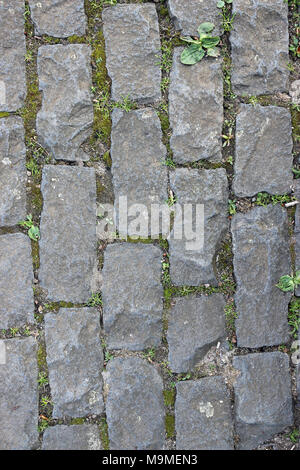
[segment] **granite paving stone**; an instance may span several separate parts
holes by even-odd
[[[177,30],[180,30],[183,36],[198,35],[198,28],[201,23],[209,21],[215,25],[214,33],[219,34],[222,30],[222,23],[221,10],[217,8],[217,1],[213,0],[189,0],[188,4],[187,4],[181,0],[168,0],[168,7],[170,16],[174,23]]]
[[[42,450],[102,450],[102,445],[101,445],[99,429],[97,425],[93,424],[85,424],[81,425],[72,425],[68,426],[64,425],[58,425],[47,428],[44,432]]]

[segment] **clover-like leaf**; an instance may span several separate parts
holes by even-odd
[[[217,8],[223,8],[225,5],[225,1],[221,0],[217,2]]]
[[[218,57],[220,56],[220,52],[219,48],[215,47],[207,49],[207,55],[211,57]]]
[[[186,37],[181,37],[180,39],[185,42],[190,43],[200,44],[200,43],[199,39],[194,40],[196,39],[194,39],[190,36],[184,36]]]
[[[28,231],[28,235],[32,240],[37,241],[40,237],[40,233],[39,228],[33,225]]]
[[[213,23],[209,22],[205,22],[199,25],[198,32],[201,37],[202,32],[203,33],[207,33],[211,32],[214,28],[215,27]]]
[[[219,44],[220,40],[220,37],[216,36],[218,37],[208,37],[203,39],[202,42],[202,46],[205,48],[209,49],[214,47]]]
[[[181,63],[185,64],[186,65],[193,65],[200,61],[204,57],[205,53],[203,49],[199,45],[195,44],[191,44],[191,45],[184,49],[181,55]]]

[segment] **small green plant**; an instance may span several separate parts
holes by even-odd
[[[114,358],[114,356],[111,352],[110,353],[107,349],[104,354],[104,359],[105,363],[109,362],[110,360]]]
[[[233,165],[233,156],[228,156],[228,159],[227,157],[226,162],[230,164],[231,165]]]
[[[292,170],[294,174],[296,179],[298,179],[300,176],[300,169],[294,168]]]
[[[15,328],[10,328],[10,334],[14,337],[18,334],[19,330],[17,327]]]
[[[38,426],[38,431],[39,433],[43,433],[45,430],[49,425],[48,420],[44,419],[42,419],[42,420]]]
[[[296,340],[298,336],[298,332],[300,324],[300,301],[299,299],[295,299],[290,303],[288,317],[288,322],[292,329],[291,335],[292,335]]]
[[[250,102],[248,103],[254,106],[258,104],[258,102],[259,102],[257,97],[255,96],[250,96],[248,101]]]
[[[95,307],[104,305],[103,304],[101,294],[102,293],[92,293],[91,297],[88,301],[86,305],[90,307]]]
[[[215,27],[213,23],[205,22],[200,25],[198,29],[199,37],[193,37],[189,36],[185,37],[181,37],[181,40],[190,44],[189,46],[184,49],[181,55],[181,63],[188,65],[193,65],[197,63],[202,60],[205,56],[216,57],[220,56],[220,50],[216,47],[220,41],[220,36],[211,36],[211,33]]]
[[[51,404],[52,404],[52,403],[49,397],[45,396],[41,397],[41,404],[42,408],[44,408]]]
[[[289,47],[290,52],[295,56],[295,57],[300,58],[300,48],[299,39],[295,36],[293,36],[292,39],[291,43]]]
[[[236,201],[234,200],[229,199],[228,204],[228,211],[230,215],[232,215],[236,214]]]
[[[296,271],[295,275],[294,276],[286,275],[281,276],[277,285],[275,286],[277,287],[284,292],[293,292],[297,286],[298,287],[300,284],[300,271]]]
[[[169,197],[166,201],[166,202],[168,205],[170,207],[174,205],[176,203],[177,199],[174,195],[172,191],[170,191],[169,196]]]
[[[116,102],[111,105],[111,109],[118,108],[122,109],[126,112],[130,112],[129,111],[136,108],[136,105],[130,99],[128,94],[126,97],[122,96],[122,101]]]
[[[191,378],[191,374],[189,373],[185,375],[180,374],[178,377],[178,381],[185,381],[190,379]]]
[[[235,12],[232,16],[230,11],[227,7],[229,6],[224,4],[223,8],[222,6],[222,11],[221,13],[224,32],[229,32],[232,30],[233,26],[234,19],[236,15],[236,13]],[[226,1],[227,4],[233,3],[231,2]]]
[[[143,355],[143,357],[147,358],[147,359],[152,361],[154,359],[155,355],[155,348],[151,347],[153,348],[149,348],[146,352],[142,353]]]
[[[38,382],[39,386],[44,386],[48,385],[49,381],[48,383],[48,378],[46,373],[42,372],[40,372],[38,378]]]
[[[163,164],[168,167],[174,169],[176,166],[173,160],[169,157],[166,158],[166,159],[162,161]]]
[[[300,431],[299,430],[295,428],[290,434],[289,436],[290,440],[294,443],[297,443],[299,440],[300,435]]]
[[[21,221],[17,224],[24,228],[28,229],[28,235],[32,240],[37,241],[40,237],[40,232],[38,227],[34,225],[34,224],[31,213],[26,218],[26,220]]]
[[[231,126],[228,130],[228,134],[223,134],[222,137],[224,141],[223,143],[223,147],[228,146],[230,146],[232,139],[234,138],[233,131],[232,127]]]
[[[229,4],[231,4],[233,0],[220,0],[217,3],[217,7],[219,8],[223,8],[227,2],[228,5]]]

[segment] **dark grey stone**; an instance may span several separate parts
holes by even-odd
[[[44,34],[56,37],[66,37],[74,35],[84,35],[86,27],[86,20],[84,8],[84,0],[44,0],[40,1],[34,0],[29,0],[29,4],[31,11],[31,15],[35,28],[35,34],[40,35]]]
[[[150,233],[149,224],[152,204],[166,205],[168,181],[167,168],[162,164],[166,154],[166,150],[162,142],[161,124],[156,112],[149,107],[135,111],[127,112],[117,109],[112,113],[112,144],[111,148],[112,170],[118,230],[121,235],[126,235],[126,227],[122,228],[122,222],[118,217],[124,213],[120,206],[120,197],[127,197],[128,215],[128,223],[129,235],[147,238]],[[133,209],[133,204],[141,204],[145,206],[140,214]],[[160,230],[158,226],[152,235],[158,235]],[[140,227],[133,220],[142,220]],[[145,224],[144,234],[140,232]],[[134,211],[130,215],[130,207]]]
[[[107,373],[107,379],[108,393],[106,405],[106,411],[110,446],[110,450],[164,450],[165,418],[163,395],[163,384],[162,379],[156,367],[151,365],[145,360],[135,357],[129,357],[127,358],[116,358],[110,361],[106,369]]]
[[[0,296],[1,300],[0,307],[0,329],[7,329],[13,327],[20,327],[33,322],[34,318],[34,304],[32,284],[33,280],[33,274],[31,252],[31,246],[29,238],[25,235],[19,233],[17,234],[9,234],[0,236]]]
[[[58,301],[62,300],[82,303],[88,300],[93,290],[95,267],[97,263],[96,238],[96,184],[94,169],[69,166],[56,166],[46,165],[43,170],[42,191],[44,203],[41,219],[40,264],[39,277],[42,287],[47,290],[50,299]]]
[[[104,257],[103,278],[103,286],[102,290],[104,326],[108,339],[107,343],[109,348],[114,349],[142,350],[152,346],[157,346],[161,343],[163,300],[163,289],[161,283],[161,263],[162,251],[157,247],[145,244],[119,243],[107,246]]]
[[[170,79],[169,104],[170,124],[173,130],[170,142],[173,153],[174,162],[181,163],[197,161],[201,159],[208,159],[219,162],[222,158],[222,141],[221,137],[223,122],[223,87],[222,64],[221,60],[215,59],[205,59],[191,67],[181,64],[180,55],[183,49],[178,47],[174,53],[174,59]]]
[[[1,0],[0,3],[0,107],[1,111],[14,111],[23,106],[26,94],[25,56],[26,50],[24,31],[24,0]]]
[[[271,106],[254,106],[241,104],[241,112],[237,115],[236,128],[236,139],[233,189],[235,194],[240,197],[244,197],[253,196],[259,192],[265,191],[271,194],[282,194],[290,192],[292,187],[293,179],[291,168],[293,163],[292,148],[293,148],[292,133],[291,116],[289,111],[283,107]]]
[[[291,388],[291,381],[289,369],[289,356],[280,352],[272,352],[268,353],[256,353],[233,358],[233,367],[241,372],[234,385],[235,395],[235,401],[236,431],[239,436],[239,441],[238,448],[244,450],[252,449],[266,441],[293,424],[293,418]]]
[[[183,169],[178,169],[170,174],[170,184],[178,203],[182,206],[185,204],[204,204],[204,244],[203,249],[191,249],[186,244],[188,240],[184,234],[182,239],[174,239],[172,234],[169,242],[170,250],[170,272],[172,282],[176,285],[185,285],[198,286],[205,283],[217,285],[215,261],[216,254],[222,240],[228,229],[228,193],[226,171],[223,169],[207,170]],[[175,224],[177,219],[176,211],[175,213]],[[195,215],[192,220],[195,222]],[[180,214],[178,218],[180,223]]]
[[[161,52],[158,20],[155,5],[151,4],[145,4],[141,5],[137,4],[125,5],[118,5],[104,9],[102,14],[103,24],[103,29],[106,45],[106,62],[109,75],[112,80],[112,100],[119,101],[128,96],[133,100],[142,103],[148,103],[160,100],[161,96],[160,86],[161,78],[161,72],[159,64]]]
[[[74,161],[79,160],[88,160],[89,156],[80,148],[81,144],[91,135],[93,121],[93,107],[91,99],[91,48],[85,44],[79,44],[63,45],[40,46],[38,53],[38,72],[40,89],[43,93],[42,107],[37,116],[37,132],[40,143],[58,160]]]
[[[211,22],[216,26],[212,33],[219,33],[222,29],[222,23],[221,10],[217,8],[217,0],[189,0],[188,4],[181,0],[168,0],[168,7],[170,15],[175,24],[176,29],[181,31],[183,35],[198,35],[198,28],[200,24],[207,21]]]
[[[282,275],[291,274],[291,263],[289,247],[288,222],[287,213],[285,209],[279,205],[274,206],[270,205],[266,207],[257,207],[244,214],[236,214],[232,221],[232,229],[234,262],[234,269],[237,285],[235,300],[238,317],[236,321],[237,341],[238,346],[243,347],[255,348],[286,343],[289,339],[289,328],[287,320],[289,302],[292,294],[282,292],[276,285]]]
[[[231,407],[229,394],[223,379],[219,376],[202,378],[198,381],[189,381],[177,383],[177,391],[175,407],[176,435],[176,446],[177,450],[233,450],[233,425],[231,413]]]
[[[89,424],[84,424],[82,425],[73,425],[69,426],[63,425],[57,425],[46,429],[44,433],[43,440],[42,450],[102,450],[98,425]]]
[[[5,352],[5,363],[0,362],[0,450],[26,450],[35,449],[38,444],[38,394],[37,385],[38,373],[36,353],[37,351],[36,342],[33,337],[22,339],[13,339],[3,340]]]
[[[49,373],[49,380],[53,402],[53,418],[61,418],[66,416],[75,417],[80,417],[92,414],[99,414],[103,412],[102,382],[101,371],[103,367],[103,354],[100,341],[100,315],[96,309],[84,308],[63,308],[56,314],[46,314],[45,319],[45,331],[48,369]]]
[[[225,312],[224,314],[225,300],[221,294],[214,294],[216,295],[184,298],[178,298],[171,312],[167,335],[169,347],[169,363],[172,371],[178,373],[187,372],[193,369],[213,345],[225,338]]]
[[[26,158],[26,150],[24,140],[24,130],[22,118],[14,116],[10,116],[0,120],[0,204],[0,226],[9,226],[16,225],[22,219],[26,218],[26,168],[25,164]]]
[[[252,95],[271,94],[277,91],[288,91],[289,72],[287,66],[289,59],[288,49],[289,45],[288,24],[288,4],[280,0],[258,0],[245,2],[245,0],[234,0],[232,12],[236,14],[230,36],[232,52],[232,81],[233,91],[239,95],[246,94]]]

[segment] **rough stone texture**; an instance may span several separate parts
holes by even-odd
[[[288,305],[291,297],[291,293],[284,293],[276,286],[281,276],[291,272],[291,263],[289,247],[288,222],[286,210],[279,205],[274,206],[270,205],[266,207],[257,207],[244,214],[236,214],[232,221],[232,227],[234,263],[234,269],[237,285],[235,300],[238,317],[236,321],[237,341],[238,346],[254,348],[285,343],[289,340],[289,329],[287,321]]]
[[[33,323],[34,303],[32,285],[33,275],[30,239],[25,235],[19,233],[0,236],[0,296],[1,300],[0,307],[0,329],[7,329],[11,327],[21,327],[28,323]]]
[[[26,450],[35,449],[38,444],[38,395],[37,384],[38,372],[36,356],[37,349],[36,342],[33,337],[23,339],[12,339],[4,340],[6,356],[6,364],[0,364],[0,450]]]
[[[147,4],[141,5],[137,4],[125,5],[117,5],[103,10],[102,16],[103,22],[103,29],[106,45],[106,63],[109,75],[112,80],[112,100],[119,101],[128,95],[133,100],[142,103],[148,103],[160,100],[161,96],[160,86],[161,78],[161,72],[159,64],[161,54],[158,21],[155,5],[151,4]]]
[[[101,370],[103,366],[103,354],[100,341],[100,322],[99,313],[96,309],[84,308],[63,308],[56,314],[46,314],[45,319],[45,331],[48,369],[49,373],[49,380],[54,408],[53,409],[53,418],[61,418],[65,416],[80,417],[90,414],[99,414],[103,411],[102,382]]]
[[[61,300],[84,303],[90,298],[94,280],[95,266],[97,262],[96,253],[96,185],[94,169],[65,166],[56,166],[46,165],[43,170],[43,176],[41,188],[44,202],[41,221],[40,260],[39,278],[42,287],[48,290],[49,299],[59,301]]]
[[[104,257],[102,298],[103,304],[104,329],[108,336],[107,344],[110,349],[118,349],[141,350],[151,346],[158,346],[161,341],[162,328],[163,290],[161,283],[161,262],[162,252],[158,247],[144,244],[131,244],[121,243],[107,246]]]
[[[127,358],[117,358],[109,361],[106,369],[107,373],[107,377],[108,393],[106,405],[106,411],[110,444],[110,450],[164,450],[165,418],[165,414],[163,398],[163,384],[162,379],[157,369],[146,361],[137,357],[129,357]]]
[[[35,27],[35,34],[40,35],[44,34],[56,37],[66,37],[74,35],[84,35],[86,27],[86,20],[84,8],[84,0],[44,0],[40,1],[34,0],[29,0],[29,7],[30,5],[32,19]]]
[[[25,60],[26,49],[24,31],[24,0],[1,0],[0,3],[0,111],[14,111],[23,106],[26,93]]]
[[[198,381],[192,381],[177,383],[177,391],[175,409],[176,433],[176,446],[177,450],[233,450],[233,425],[231,413],[230,397],[224,382],[223,378],[217,376],[213,377],[205,377]]]
[[[300,80],[296,80],[292,82],[290,87],[290,91],[289,93],[291,97],[292,103],[299,105],[300,105]]]
[[[222,20],[220,14],[221,10],[217,8],[215,0],[189,0],[188,4],[181,0],[168,0],[168,7],[170,16],[175,24],[175,28],[181,31],[183,35],[198,35],[198,28],[200,24],[207,21],[211,22],[216,26],[212,33],[220,33],[222,28]]]
[[[169,347],[169,363],[171,370],[177,373],[186,372],[193,369],[196,364],[200,361],[212,346],[225,337],[225,312],[224,314],[225,300],[221,294],[216,294],[207,297],[203,296],[199,297],[185,298],[177,299],[170,316],[167,336]]]
[[[69,426],[63,425],[57,425],[46,429],[44,433],[43,440],[42,450],[102,450],[98,426],[93,424],[89,425],[84,424],[82,425],[73,425]]]
[[[151,204],[160,204],[165,205],[168,195],[167,191],[168,183],[167,168],[162,164],[166,154],[166,150],[162,143],[161,125],[155,110],[148,108],[127,112],[117,109],[112,113],[112,144],[111,148],[112,168],[116,212],[119,220],[119,197],[127,196],[128,213],[132,204],[144,204],[148,210],[143,211],[139,217],[146,224],[145,233],[139,234],[139,227],[131,226],[130,236],[140,235],[145,238],[150,234],[149,222],[151,211]],[[137,218],[138,213],[134,210],[129,222]],[[120,234],[124,234],[124,231],[117,221]]]
[[[16,225],[22,219],[26,218],[26,168],[25,164],[26,158],[26,152],[24,140],[24,131],[22,118],[14,116],[0,119],[0,226],[9,226]]]
[[[170,124],[173,130],[170,142],[174,161],[178,163],[184,163],[204,159],[208,159],[219,162],[222,158],[222,143],[221,139],[223,120],[223,90],[222,61],[214,59],[205,59],[191,67],[181,64],[180,55],[183,49],[177,48],[174,54],[174,59],[170,79],[169,104]]]
[[[224,236],[228,228],[228,194],[226,173],[224,169],[206,170],[177,169],[170,174],[170,179],[171,187],[180,205],[188,203],[193,204],[204,204],[204,245],[202,250],[188,250],[186,244],[186,238],[184,234],[182,240],[173,239],[172,235],[169,243],[170,251],[170,272],[172,282],[176,285],[186,285],[197,286],[206,283],[217,285],[216,275],[215,260],[217,251]],[[177,217],[175,213],[175,223]]]
[[[257,353],[233,358],[233,365],[240,373],[234,385],[235,393],[236,430],[240,440],[237,448],[245,450],[252,449],[271,438],[274,435],[282,431],[288,426],[293,425],[293,418],[291,388],[291,382],[289,368],[289,356],[279,352]]]
[[[271,194],[281,194],[290,192],[293,181],[293,177],[291,169],[293,162],[292,150],[293,146],[292,137],[292,133],[291,116],[289,111],[283,107],[271,106],[256,106],[241,104],[241,112],[237,115],[236,128],[236,137],[233,190],[237,196],[242,197],[253,196],[259,192],[265,191]]]
[[[234,19],[234,26],[230,36],[232,51],[232,81],[233,91],[239,95],[246,94],[252,95],[271,94],[277,91],[288,91],[289,70],[286,66],[289,60],[288,47],[289,42],[288,29],[288,4],[280,0],[240,0],[234,0],[232,12],[236,15]]]
[[[91,77],[91,48],[85,44],[59,45],[40,46],[38,53],[38,64],[39,86],[43,94],[42,107],[37,116],[37,132],[40,143],[56,158],[69,161],[82,160],[88,160],[89,156],[79,147],[88,138],[91,132],[93,123],[93,108],[90,89],[92,84]]]
[[[294,235],[295,239],[295,243],[294,247],[295,251],[295,266],[296,270],[300,270],[300,205],[298,204],[297,206],[296,204],[295,216]],[[299,202],[300,203],[300,180],[294,180],[294,193],[296,198]],[[299,297],[300,297],[300,285],[299,287],[295,289],[295,295]]]

